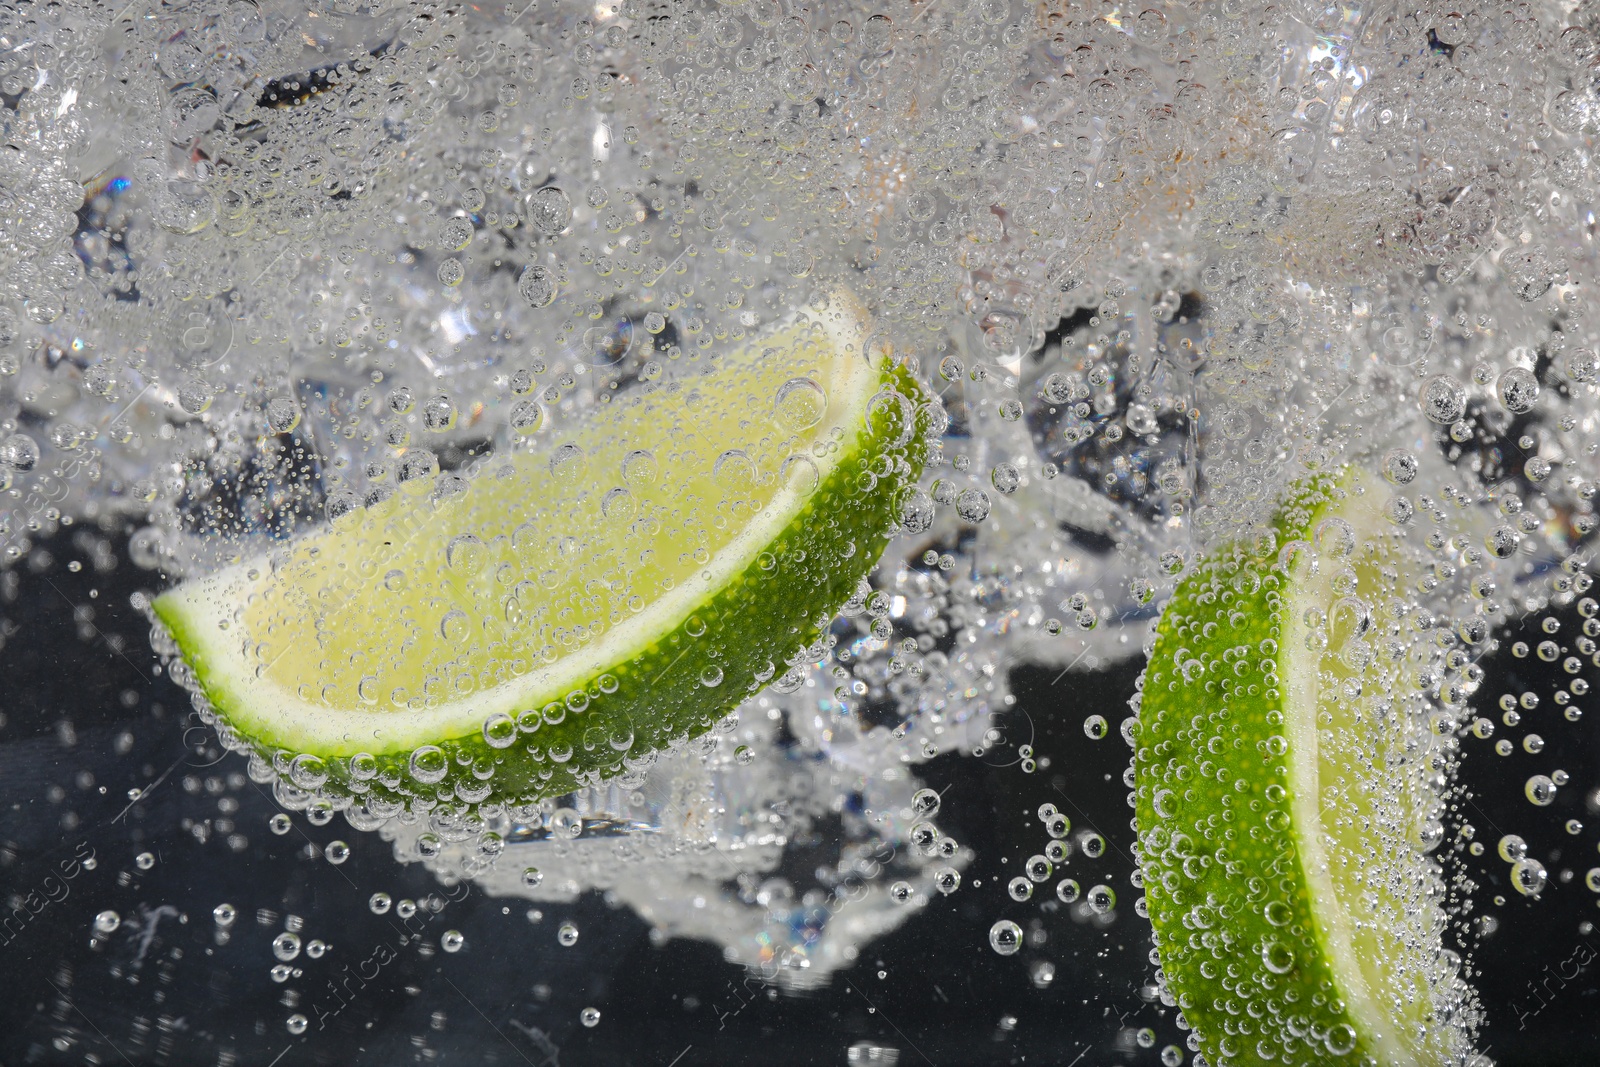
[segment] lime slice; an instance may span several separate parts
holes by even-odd
[[[1405,530],[1386,520],[1379,483],[1357,467],[1303,486],[1279,512],[1272,527],[1213,551],[1180,582],[1162,617],[1141,689],[1135,741],[1136,813],[1148,905],[1165,980],[1211,1064],[1457,1063],[1469,1055],[1473,995],[1456,973],[1460,961],[1443,947],[1445,885],[1430,852],[1443,834],[1440,788],[1446,766],[1409,658],[1406,574],[1418,574],[1406,553]]]
[[[475,472],[437,474],[430,454],[403,456],[398,491],[274,552],[173,588],[152,605],[186,663],[177,672],[203,694],[236,742],[254,748],[300,789],[418,804],[523,801],[562,793],[648,759],[651,752],[701,732],[786,668],[786,661],[813,640],[877,561],[922,467],[931,414],[905,366],[865,355],[866,315],[852,297],[837,293],[822,312],[801,316],[719,358],[709,372],[618,399],[541,448],[491,456]],[[537,431],[542,413],[525,400],[511,424]]]

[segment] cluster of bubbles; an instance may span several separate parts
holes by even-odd
[[[721,944],[724,956],[788,987],[814,988],[856,961],[861,943],[898,925],[933,901],[956,892],[973,851],[937,828],[940,795],[904,772],[907,734],[863,723],[835,698],[817,694],[815,678],[789,696],[763,695],[699,740],[671,747],[649,766],[568,795],[525,805],[482,805],[473,812],[403,810],[377,821],[360,805],[347,808],[345,817],[392,840],[396,859],[424,864],[448,885],[468,880],[493,895],[564,904],[593,888],[638,911],[652,926],[652,940],[694,936]],[[935,714],[922,723],[929,746],[981,748],[987,717]],[[810,876],[784,868],[790,844],[805,841],[816,853]],[[561,945],[577,944],[578,928],[565,923],[557,933]],[[880,769],[869,776],[845,769],[870,760]]]
[[[1012,877],[1006,884],[1006,893],[1014,902],[1023,903],[1033,899],[1036,886],[1049,882],[1076,852],[1086,859],[1097,859],[1106,853],[1105,837],[1089,829],[1076,834],[1076,846],[1068,839],[1072,829],[1071,820],[1051,803],[1043,803],[1037,810],[1037,817],[1048,837],[1043,852],[1029,856],[1023,863],[1023,874]],[[1085,892],[1077,879],[1064,876],[1055,882],[1054,895],[1061,905],[1076,905],[1083,913],[1109,925],[1117,902],[1116,891],[1107,884],[1096,883]],[[990,947],[999,955],[1015,955],[1027,941],[1023,928],[1011,919],[1000,919],[992,925],[988,934]],[[1042,960],[1036,967],[1034,981],[1043,988],[1053,979],[1054,965]],[[1136,902],[1135,910],[1142,917],[1146,914],[1142,897]],[[1143,884],[1135,873],[1135,885]]]
[[[942,412],[943,439],[872,582],[770,692],[704,740],[571,800],[510,810],[347,808],[357,829],[383,828],[409,857],[527,894],[616,880],[595,857],[558,856],[543,887],[526,885],[509,843],[560,838],[556,807],[578,811],[579,827],[673,826],[654,860],[675,871],[673,848],[733,839],[752,845],[748,909],[776,916],[794,887],[762,889],[789,837],[827,813],[827,799],[877,789],[819,892],[893,876],[881,914],[959,881],[959,865],[920,852],[912,782],[814,786],[811,756],[867,770],[999,747],[1008,666],[1025,659],[1087,669],[1149,651],[1156,612],[1209,549],[1268,526],[1287,485],[1350,462],[1370,472],[1414,574],[1371,612],[1409,657],[1396,681],[1394,745],[1420,744],[1446,784],[1461,753],[1494,733],[1480,660],[1521,619],[1542,631],[1511,649],[1568,679],[1550,699],[1575,721],[1598,653],[1589,558],[1600,486],[1600,348],[1592,226],[1600,116],[1600,10],[1593,3],[1381,6],[1055,0],[797,5],[771,0],[537,0],[524,6],[223,0],[143,5],[67,0],[0,11],[0,556],[12,564],[65,525],[129,529],[134,561],[173,576],[258,556],[295,532],[381,502],[408,484],[448,489],[470,456],[537,449],[616,395],[690,382],[719,356],[845,282],[872,313],[871,350],[906,360]],[[1424,781],[1418,847],[1472,855],[1470,829],[1447,785]],[[288,806],[333,817],[309,764],[296,785],[285,762],[251,765]],[[1545,887],[1537,859],[1500,848],[1522,893]],[[1554,766],[1527,779],[1526,799],[1542,808],[1568,783]],[[737,797],[720,823],[689,816],[685,796]],[[1340,620],[1311,621],[1311,637],[1338,645]],[[843,938],[844,949],[895,920],[872,918]],[[1471,878],[1451,882],[1451,908],[1467,912]],[[880,842],[911,845],[891,864],[871,856]],[[1097,712],[1083,727],[1096,740],[1113,726]],[[1501,725],[1532,709],[1511,693]]]

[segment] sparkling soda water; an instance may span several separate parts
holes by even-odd
[[[16,1062],[246,1063],[458,1057],[619,1062],[648,1045],[656,1062],[835,1061],[1208,1063],[1152,945],[1141,862],[1153,839],[1131,826],[1143,669],[1174,591],[1207,560],[1273,535],[1285,499],[1356,470],[1395,550],[1384,598],[1343,597],[1300,620],[1364,732],[1334,731],[1373,768],[1374,848],[1414,850],[1435,944],[1416,946],[1449,1000],[1457,1063],[1578,1062],[1599,878],[1596,739],[1587,720],[1600,624],[1592,577],[1600,446],[1594,155],[1600,130],[1600,5],[890,0],[533,0],[529,3],[4,0],[0,5],[0,751],[3,938],[23,963],[0,1049]],[[232,731],[147,608],[161,590],[237,566],[275,567],[296,544],[409,493],[439,500],[523,457],[584,457],[584,427],[612,407],[683,394],[791,322],[828,315],[847,290],[869,316],[856,358],[898,361],[915,381],[932,451],[915,484],[896,488],[887,550],[835,614],[716,727],[571,792],[510,802],[341,796]],[[1279,549],[1337,568],[1349,525]],[[680,989],[638,982],[662,961],[703,968]],[[792,392],[752,398],[752,420],[811,401]],[[580,468],[598,500],[630,472]],[[1200,677],[1229,645],[1186,647]],[[1289,1013],[1236,990],[1240,1013]]]

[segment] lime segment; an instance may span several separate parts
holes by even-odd
[[[1404,675],[1411,636],[1402,575],[1415,573],[1401,530],[1384,518],[1376,480],[1354,468],[1304,487],[1280,510],[1273,528],[1215,550],[1181,581],[1163,615],[1139,699],[1135,804],[1148,897],[1164,978],[1212,1064],[1356,1063],[1405,1064],[1460,1062],[1469,1053],[1474,1001],[1442,939],[1447,927],[1441,870],[1429,853],[1437,844],[1442,760],[1429,739],[1426,704]]]
[[[474,471],[437,475],[429,455],[401,457],[402,479],[393,495],[336,519],[322,531],[163,594],[153,606],[182,653],[192,680],[237,738],[276,762],[299,788],[445,802],[524,799],[561,793],[704,729],[786,667],[874,565],[895,525],[896,500],[921,472],[928,416],[906,368],[864,356],[865,314],[852,298],[838,293],[823,312],[799,318],[725,355],[708,372],[617,400],[538,449],[491,456]],[[545,421],[527,407],[523,424]]]

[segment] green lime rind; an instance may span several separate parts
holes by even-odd
[[[525,694],[521,703],[536,714],[519,717],[520,729],[498,732],[492,745],[484,728],[428,741],[443,752],[429,763],[440,771],[417,774],[412,745],[363,753],[356,775],[349,756],[314,749],[265,729],[240,730],[240,724],[272,722],[249,705],[252,695],[209,659],[210,642],[180,598],[164,594],[151,607],[183,658],[172,662],[173,675],[207,702],[227,743],[258,754],[297,787],[329,797],[350,797],[374,807],[499,803],[522,804],[560,795],[649,763],[660,750],[703,734],[730,711],[785,671],[792,656],[813,643],[875,565],[897,528],[901,498],[919,477],[927,456],[931,419],[921,386],[904,366],[893,363],[880,372],[878,385],[912,401],[869,405],[862,428],[791,520],[753,561],[662,636],[596,675],[580,690]],[[566,711],[538,713],[553,703],[565,705]]]
[[[1443,954],[1437,924],[1437,870],[1400,832],[1419,796],[1398,771],[1387,785],[1370,730],[1353,709],[1392,695],[1396,666],[1346,671],[1309,639],[1304,617],[1352,590],[1332,591],[1335,571],[1347,562],[1369,600],[1397,588],[1395,529],[1378,518],[1375,485],[1356,468],[1315,477],[1291,491],[1272,526],[1213,551],[1179,583],[1163,614],[1138,700],[1134,801],[1149,913],[1166,982],[1211,1064],[1399,1064],[1449,1062],[1466,1039],[1434,1015],[1434,986],[1454,979],[1428,970]],[[1310,564],[1313,544],[1334,518],[1359,547],[1347,558]],[[1350,678],[1366,684],[1367,694],[1341,701],[1330,692]],[[1379,868],[1394,875],[1395,894],[1369,884]],[[1408,930],[1397,930],[1408,913],[1420,916]]]
[[[1365,1051],[1346,1013],[1326,998],[1336,984],[1324,951],[1305,951],[1304,940],[1317,937],[1292,822],[1283,752],[1269,752],[1269,738],[1284,736],[1280,678],[1251,659],[1239,675],[1219,658],[1210,658],[1187,679],[1182,666],[1197,660],[1200,646],[1219,643],[1215,628],[1231,630],[1227,645],[1255,648],[1283,637],[1282,594],[1286,576],[1275,568],[1277,544],[1305,535],[1328,500],[1324,483],[1296,493],[1280,512],[1263,552],[1243,543],[1208,558],[1178,584],[1162,618],[1141,690],[1135,757],[1136,812],[1149,913],[1168,985],[1211,1062],[1270,1062],[1254,1046],[1262,1041],[1278,1055],[1299,1043],[1284,1020],[1243,1018],[1261,1026],[1258,1034],[1237,1034],[1236,1011],[1267,999],[1299,1006],[1348,1053]],[[1228,841],[1220,825],[1208,840],[1195,827],[1237,805],[1249,812]],[[1263,944],[1300,947],[1288,971],[1276,974],[1263,955]],[[1234,575],[1252,569],[1262,575],[1259,589],[1245,596],[1235,588]],[[1189,619],[1203,620],[1200,633],[1190,633]],[[1238,731],[1228,740],[1222,716]]]

